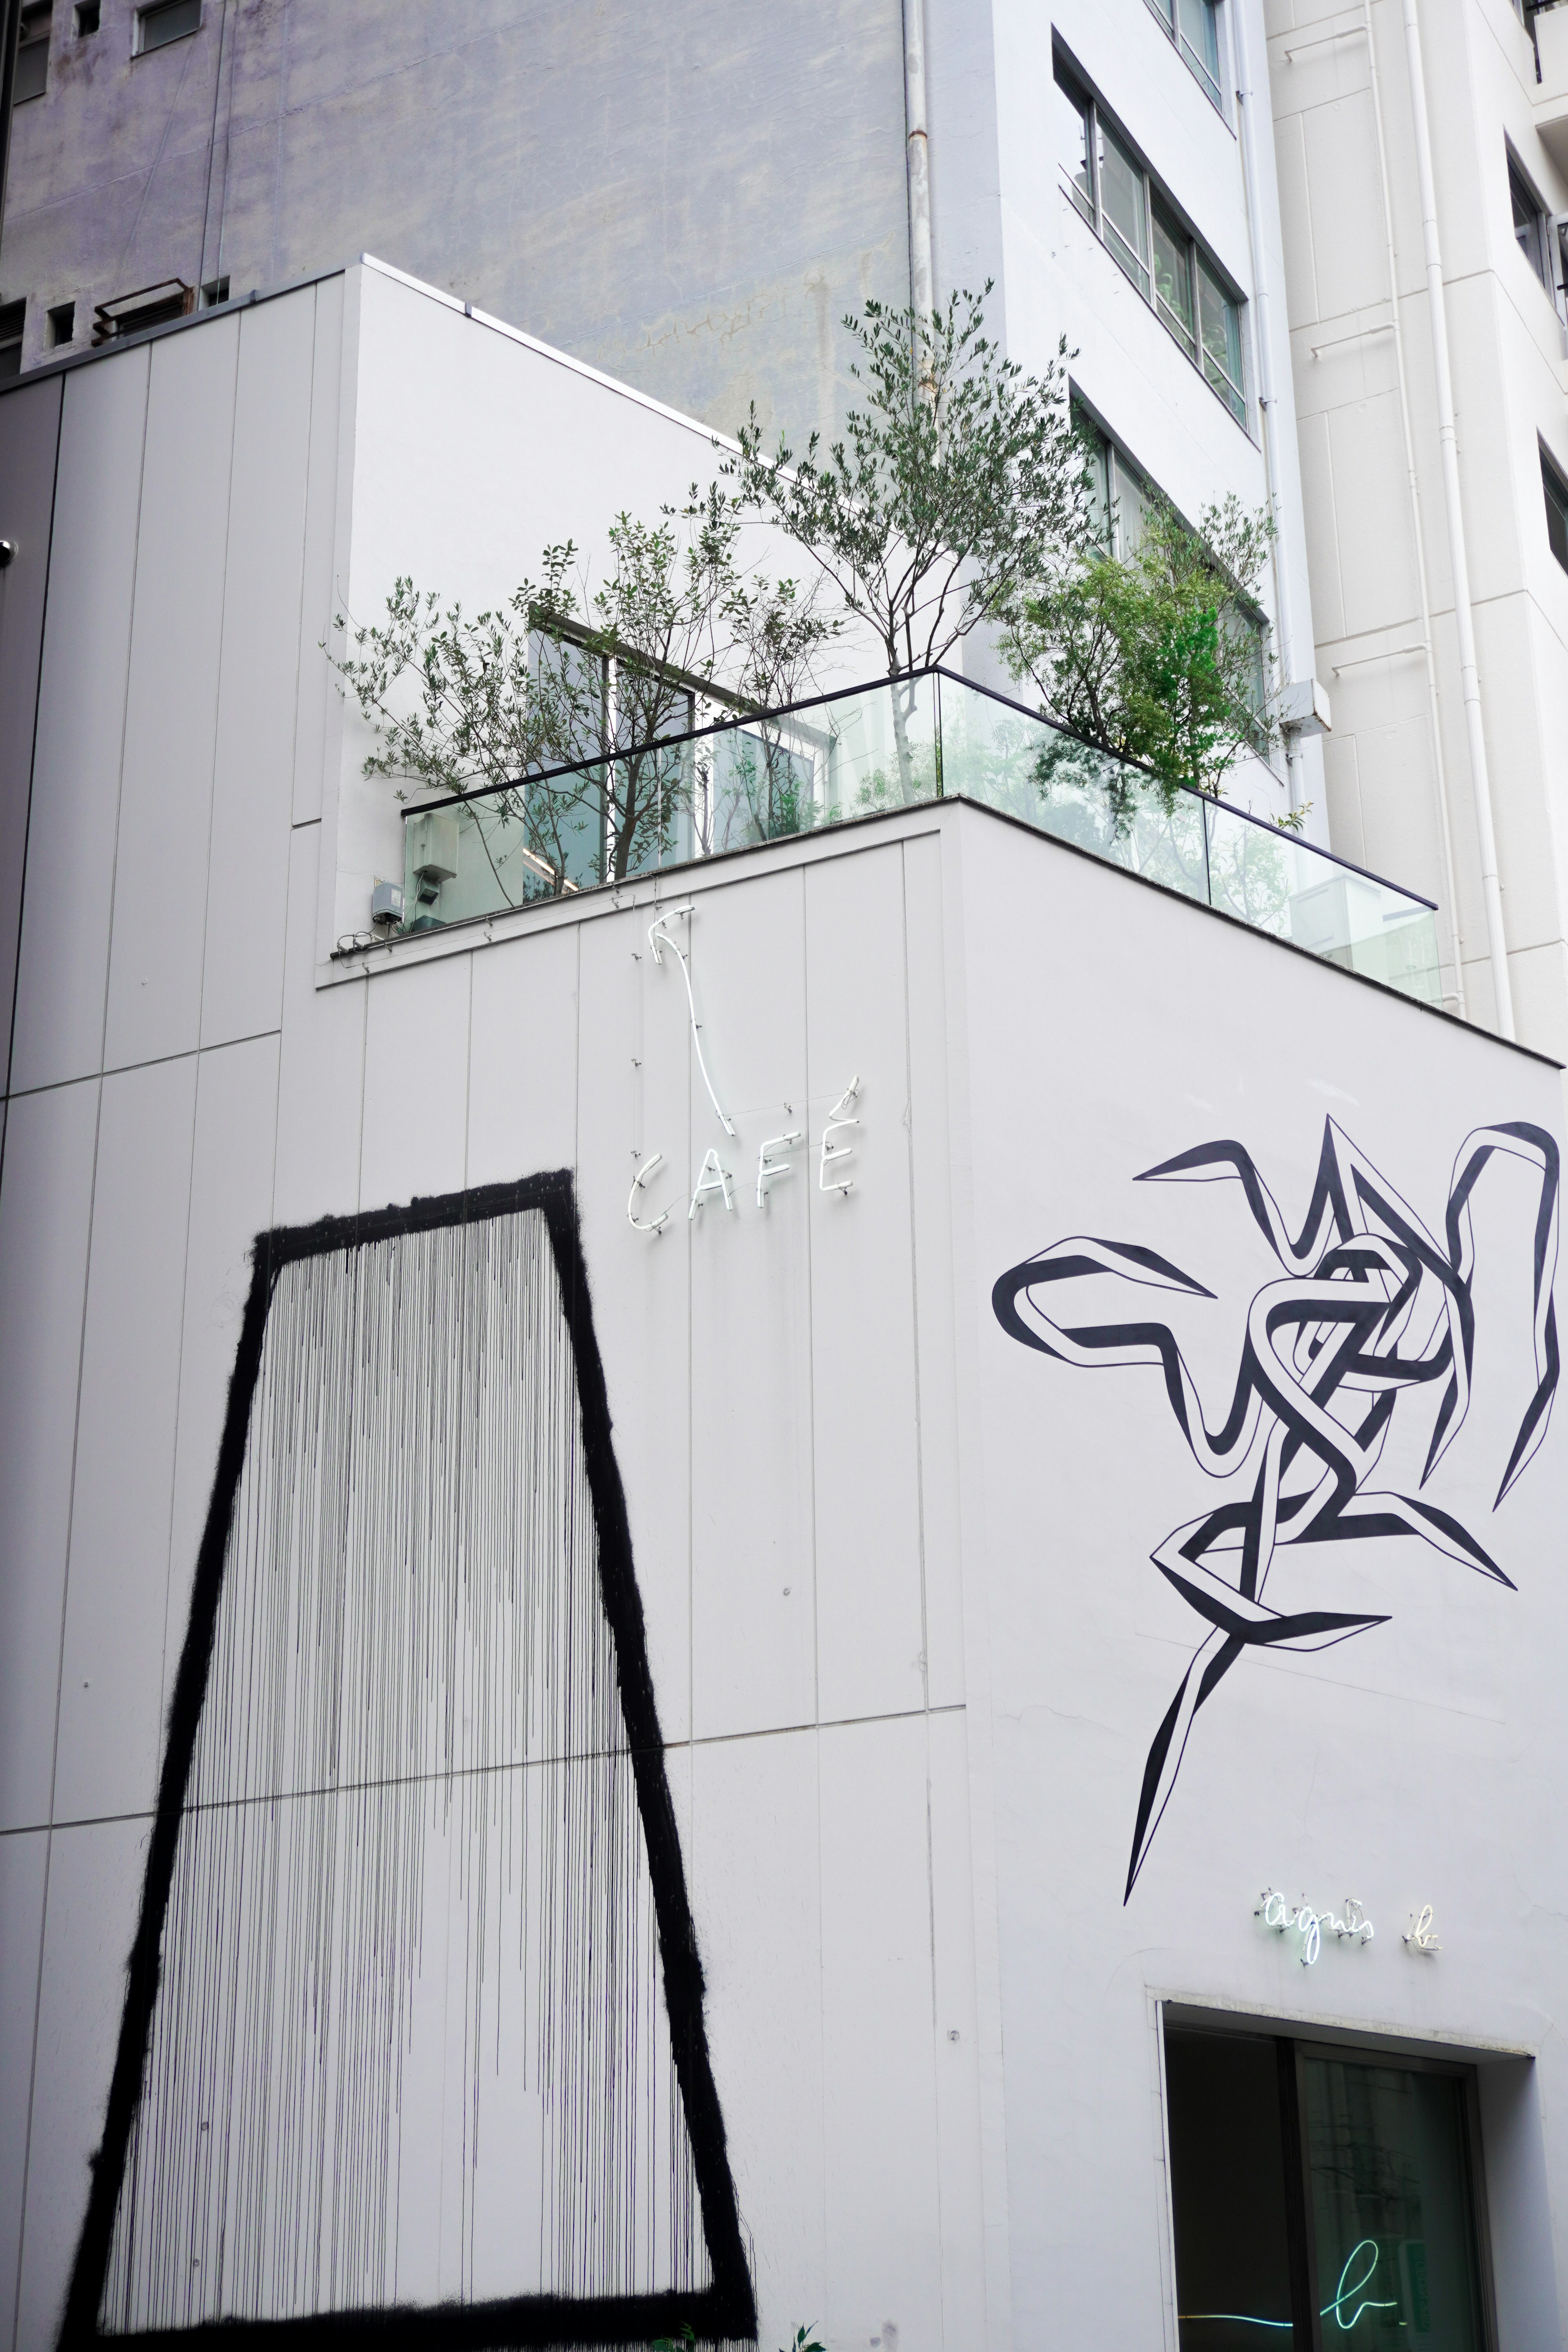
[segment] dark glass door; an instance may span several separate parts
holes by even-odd
[[[1181,2352],[1234,2352],[1273,2345],[1316,2352],[1488,2352],[1465,2075],[1451,2068],[1401,2066],[1275,2039],[1169,2028],[1164,2040]]]

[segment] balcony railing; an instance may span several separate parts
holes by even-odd
[[[943,671],[934,670],[705,728],[457,798],[418,803],[405,811],[404,933],[426,930],[936,799],[963,797],[1425,1003],[1441,1002],[1433,906],[1202,793],[1166,789],[1144,770],[1118,761],[1015,704]]]

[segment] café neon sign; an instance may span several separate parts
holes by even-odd
[[[1266,1927],[1281,1935],[1292,1929],[1301,1937],[1302,1947],[1298,1958],[1305,1968],[1315,1964],[1321,1952],[1322,1934],[1331,1932],[1338,1941],[1352,1940],[1363,1946],[1373,1940],[1375,1929],[1356,1898],[1345,1897],[1343,1917],[1337,1917],[1331,1910],[1318,1911],[1303,1899],[1293,1907],[1280,1892],[1270,1887],[1264,1890],[1252,1916],[1262,1919]]]
[[[703,1050],[688,954],[669,930],[669,925],[695,912],[690,903],[666,909],[650,927],[647,937],[654,963],[662,967],[666,951],[675,957],[686,987],[692,1041],[698,1066],[717,1118],[728,1140],[736,1140],[736,1129],[719,1099]],[[818,1187],[823,1192],[848,1193],[856,1179],[843,1172],[843,1163],[857,1153],[857,1145],[847,1138],[861,1123],[852,1108],[859,1095],[861,1082],[858,1074],[832,1106],[822,1134],[818,1164]],[[724,1165],[721,1148],[710,1148],[702,1160],[689,1205],[688,1221],[695,1221],[700,1209],[711,1202],[735,1213],[734,1173]],[[791,1129],[765,1139],[760,1147],[755,1175],[755,1198],[758,1208],[766,1208],[773,1183],[795,1172],[793,1161],[781,1156],[806,1139],[803,1130]],[[638,1217],[639,1197],[665,1158],[657,1150],[640,1160],[628,1195],[626,1219],[634,1231],[652,1235],[660,1233],[672,1213],[668,1208],[653,1219]]]

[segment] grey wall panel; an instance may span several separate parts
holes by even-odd
[[[122,1814],[153,1805],[163,1736],[163,1666],[197,1063],[190,1055],[113,1076],[104,1085],[95,1190],[66,1612],[54,1813],[57,1822]]]
[[[40,1832],[0,1838],[0,2346],[13,2346],[20,2260],[23,2206],[47,1867],[47,1833]]]
[[[150,355],[146,346],[74,372],[65,381],[60,462],[45,637],[16,1004],[14,1082],[18,1088],[54,1084],[101,1067],[105,993]]]
[[[89,2187],[90,2157],[99,2146],[151,1829],[147,1819],[129,1819],[52,1832],[48,1884],[18,2309],[17,2352],[52,2352]]]
[[[0,1206],[0,1831],[47,1822],[52,1773],[98,1113],[96,1080],[46,1090],[11,1102]]]
[[[108,1067],[193,1049],[198,1043],[239,320],[232,317],[157,343],[153,350],[144,478],[132,637],[105,1047]]]
[[[25,854],[61,405],[61,379],[11,391],[0,404],[0,537],[12,542],[16,553],[0,573],[0,1085],[8,1087]]]
[[[329,715],[337,698],[335,685],[325,654],[339,598],[331,572],[336,533],[344,281],[341,275],[316,286],[305,553],[299,647],[293,814],[297,824],[321,816]]]
[[[246,312],[241,321],[228,527],[202,999],[201,1042],[209,1045],[277,1028],[280,1021],[309,453],[315,311],[313,288]]]

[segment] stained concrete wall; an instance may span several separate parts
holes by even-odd
[[[464,0],[448,8],[378,0],[206,0],[199,33],[134,58],[134,0],[103,0],[100,32],[81,38],[63,0],[55,7],[47,94],[16,109],[0,265],[0,295],[29,299],[26,362],[42,355],[47,310],[74,299],[79,340],[89,333],[93,303],[174,275],[197,287],[226,275],[236,296],[334,268],[364,248],[706,420],[733,429],[753,398],[765,421],[802,432],[840,415],[847,394],[840,317],[867,296],[907,299],[908,247],[900,0],[794,0],[737,8],[705,0],[652,13],[628,0]]]

